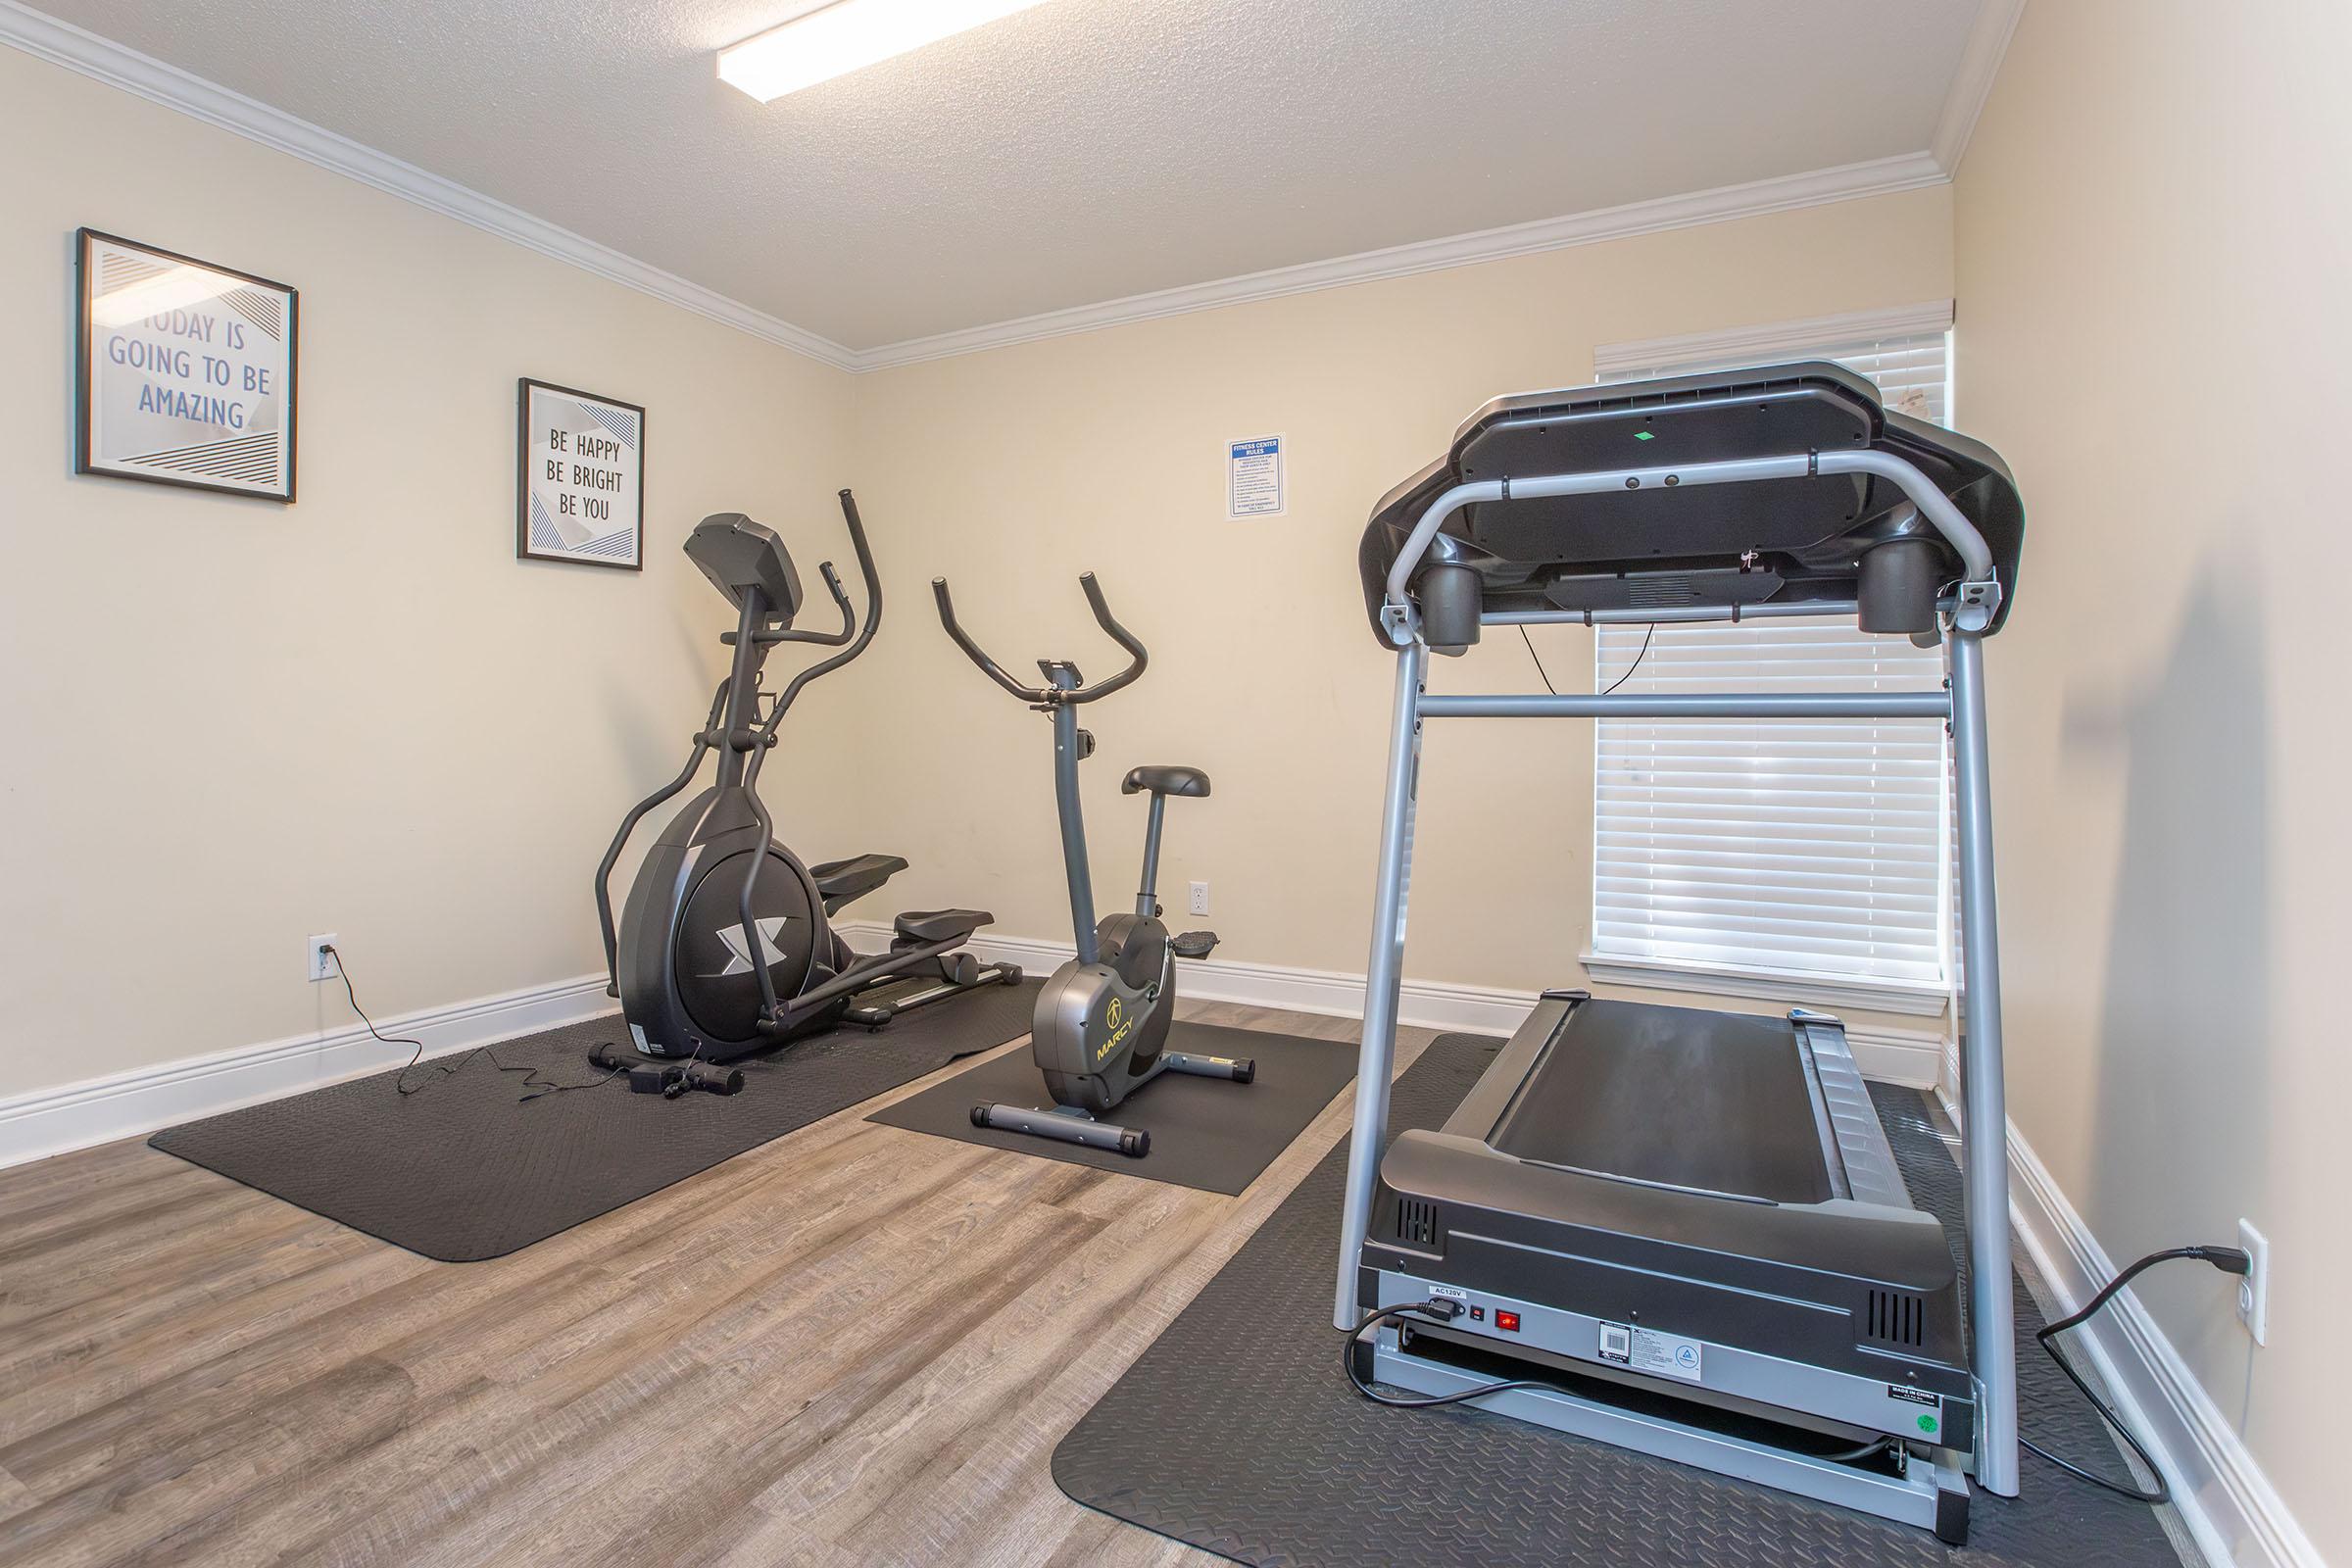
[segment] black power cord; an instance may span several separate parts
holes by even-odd
[[[1533,662],[1549,694],[1555,697],[1559,695],[1533,645],[1532,639],[1523,622],[1518,628]]]
[[[2061,1470],[2117,1494],[2154,1505],[2171,1501],[2169,1485],[2146,1447],[2057,1348],[2055,1337],[2082,1324],[2098,1312],[2137,1275],[2158,1263],[2175,1259],[2201,1259],[2228,1273],[2244,1276],[2251,1270],[2251,1256],[2241,1249],[2213,1246],[2190,1246],[2160,1250],[2139,1258],[2121,1271],[2081,1309],[2038,1330],[2034,1337],[2045,1352],[2157,1481],[2153,1490],[2112,1481],[2021,1436],[2020,1445]]]
[[[483,1057],[502,1074],[523,1074],[522,1103],[551,1094],[599,1087],[619,1075],[619,1071],[608,1072],[605,1077],[585,1083],[566,1084],[541,1077],[536,1064],[513,1065],[500,1061],[490,1046],[477,1047],[451,1061],[436,1060],[427,1067],[434,1076],[413,1084],[408,1080],[423,1054],[424,1043],[413,1037],[385,1037],[359,1004],[342,955],[332,944],[321,944],[320,951],[334,957],[336,973],[345,986],[348,1003],[373,1038],[387,1045],[409,1044],[414,1048],[411,1057],[395,1076],[396,1093],[404,1099],[458,1071],[476,1054]]]
[[[1422,1302],[1374,1310],[1361,1319],[1343,1344],[1343,1369],[1358,1395],[1376,1403],[1398,1408],[1424,1408],[1452,1404],[1505,1391],[1521,1389],[1548,1389],[1554,1386],[1540,1379],[1496,1380],[1447,1395],[1407,1396],[1384,1394],[1358,1376],[1352,1355],[1362,1331],[1382,1321],[1414,1313],[1439,1322],[1447,1322],[1463,1314],[1463,1304],[1441,1297]]]
[[[1642,644],[1635,660],[1619,677],[1598,694],[1604,696],[1614,692],[1638,669],[1648,652],[1657,626],[1654,622],[1647,627]],[[1520,623],[1518,628],[1533,662],[1549,694],[1555,697],[1559,695],[1534,646],[1524,623]]]
[[[1651,622],[1646,629],[1642,643],[1635,659],[1621,675],[1599,694],[1604,696],[1613,693],[1629,679],[1638,670],[1650,648],[1658,624]]]

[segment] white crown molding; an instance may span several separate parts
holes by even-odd
[[[10,0],[0,0],[0,42],[558,260],[838,368],[854,369],[858,356],[840,344],[244,95]]]
[[[2174,1506],[2204,1562],[2250,1568],[2323,1568],[2323,1559],[2233,1426],[2129,1288],[2101,1314],[2068,1336],[2074,1351],[2086,1356],[2118,1412],[2154,1454],[2172,1491]],[[2012,1219],[2018,1241],[2063,1312],[2075,1310],[2117,1273],[2116,1266],[2013,1121],[2007,1135]],[[1940,1104],[1955,1128],[1961,1121],[1959,1100],[1948,1085],[1937,1089]],[[2232,1288],[2225,1275],[2214,1282],[2215,1309],[2227,1314]]]
[[[1947,183],[1952,162],[1925,151],[1462,234],[1132,296],[857,351],[319,126],[11,0],[0,0],[0,42],[835,368],[861,372],[1240,304]],[[1962,147],[2023,0],[1987,0],[1945,111],[1939,141]]]
[[[1916,189],[1947,182],[1948,175],[1930,154],[1921,152],[1425,241],[1107,301],[858,351],[856,368],[867,371],[1184,314],[1682,228]]]
[[[1948,177],[1956,175],[2025,8],[2026,0],[1983,0],[1929,146],[1932,156]]]

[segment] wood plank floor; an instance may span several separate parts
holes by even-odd
[[[1049,1457],[1058,1440],[1347,1130],[1350,1102],[1343,1096],[1245,1195],[1233,1199],[865,1123],[871,1101],[505,1259],[456,1266],[422,1259],[130,1141],[0,1173],[0,1565],[217,1563],[461,1564],[1194,1564],[1216,1560],[1071,1503],[1051,1482]],[[1354,1021],[1187,1004],[1186,1017],[1351,1039]],[[1408,1064],[1434,1034],[1405,1030],[1397,1054]]]

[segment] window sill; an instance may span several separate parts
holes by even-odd
[[[1918,982],[1832,978],[1791,971],[1775,971],[1586,952],[1580,956],[1587,973],[1595,982],[1642,989],[1690,992],[1918,1016],[1939,1016],[1947,1010],[1948,993],[1942,985]]]

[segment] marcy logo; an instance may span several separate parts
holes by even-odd
[[[1093,1060],[1098,1066],[1123,1044],[1124,1036],[1131,1031],[1134,1020],[1129,1016],[1123,998],[1112,996],[1102,1013],[1105,1033],[1102,1043],[1093,1050]]]

